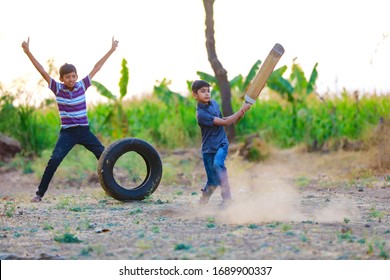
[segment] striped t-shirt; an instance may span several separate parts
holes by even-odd
[[[87,126],[89,125],[87,116],[85,92],[87,88],[91,86],[91,79],[87,76],[81,80],[76,82],[73,91],[68,90],[65,85],[56,81],[51,77],[49,88],[55,93],[61,121],[61,127],[66,128],[76,126]]]

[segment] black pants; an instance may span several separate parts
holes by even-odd
[[[59,165],[72,148],[77,144],[83,145],[85,147],[95,155],[97,159],[99,159],[104,150],[104,147],[94,134],[90,131],[89,126],[76,126],[60,130],[59,137],[56,144],[49,161],[46,167],[36,194],[43,197],[48,188],[50,182]]]

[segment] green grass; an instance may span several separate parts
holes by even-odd
[[[61,234],[54,237],[54,240],[60,243],[81,243],[82,241],[77,238],[78,237],[71,233],[65,233],[63,234],[61,236]]]

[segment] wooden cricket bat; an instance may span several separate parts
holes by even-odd
[[[284,49],[282,45],[276,43],[262,64],[257,74],[254,79],[250,85],[248,90],[245,96],[245,102],[253,104],[256,100],[260,94],[265,85],[267,80],[271,74],[276,65],[280,58],[284,53]]]

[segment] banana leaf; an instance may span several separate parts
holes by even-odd
[[[103,96],[104,96],[110,100],[116,100],[116,96],[111,93],[105,86],[100,83],[96,81],[92,81],[92,85],[96,87],[97,91]]]
[[[318,73],[317,69],[318,63],[316,63],[312,70],[310,78],[307,87],[307,91],[306,89],[307,94],[313,93],[316,82],[316,81],[318,77]]]
[[[127,93],[127,88],[129,80],[129,72],[126,59],[123,58],[122,63],[121,77],[119,82],[120,92],[120,99],[124,99],[123,98]]]

